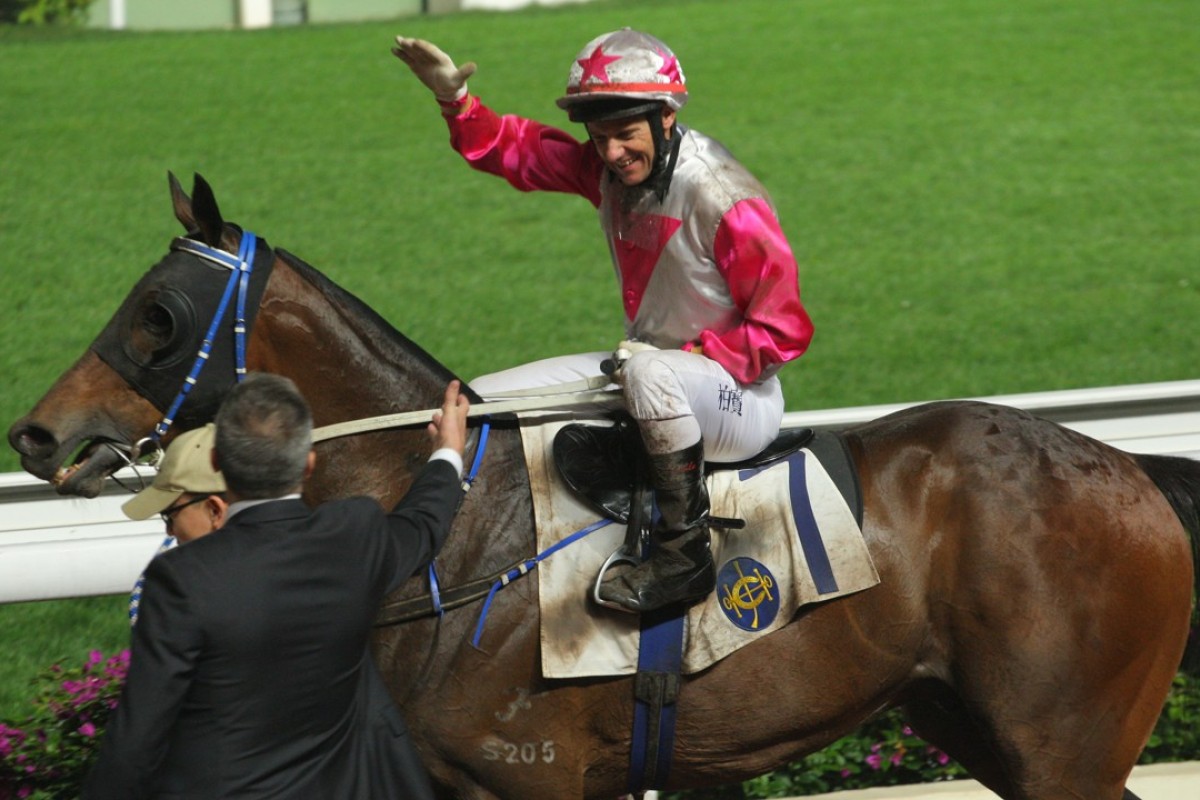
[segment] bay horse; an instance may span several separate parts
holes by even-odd
[[[791,762],[838,739],[886,708],[903,707],[913,728],[1005,800],[1130,799],[1124,784],[1155,724],[1185,648],[1195,587],[1200,465],[1187,459],[1132,455],[1014,408],[967,401],[921,405],[844,431],[863,491],[863,532],[882,582],[870,590],[803,608],[788,625],[684,680],[678,698],[675,747],[668,789],[741,781]],[[479,646],[470,641],[480,605],[377,629],[376,655],[442,796],[464,798],[611,798],[626,791],[634,700],[631,676],[554,682],[540,674],[537,578],[516,581],[495,596]],[[94,496],[128,449],[161,421],[202,340],[203,319],[217,304],[226,273],[184,247],[174,247],[135,287],[92,346],[8,432],[25,469],[71,495]],[[451,373],[355,298],[298,258],[259,239],[247,255],[255,267],[247,313],[254,316],[245,353],[246,368],[289,376],[310,400],[318,425],[437,405]],[[535,536],[531,494],[518,428],[496,424],[478,475],[438,561],[443,590],[494,575],[534,555]],[[340,438],[318,444],[318,470],[305,490],[307,501],[367,493],[388,507],[402,496],[429,450],[419,426]],[[175,214],[191,240],[232,255],[249,235],[223,219],[209,185],[197,175],[191,197],[170,177]],[[214,354],[174,421],[177,430],[206,421],[233,379],[229,352]],[[414,576],[393,598],[414,598],[428,592],[425,576]]]

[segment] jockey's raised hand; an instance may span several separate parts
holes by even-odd
[[[467,80],[476,70],[476,63],[469,62],[460,67],[456,66],[453,60],[437,46],[425,40],[397,36],[392,52],[412,70],[419,80],[432,91],[439,102],[452,103],[461,99],[467,94]]]

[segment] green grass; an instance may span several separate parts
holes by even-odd
[[[201,172],[212,182],[225,215],[316,265],[465,377],[554,354],[610,347],[620,336],[620,306],[593,210],[583,199],[517,194],[500,180],[470,172],[448,148],[444,126],[428,94],[387,51],[396,32],[431,38],[460,60],[480,63],[470,87],[496,108],[554,122],[570,58],[594,34],[628,24],[652,31],[673,45],[693,90],[683,121],[725,142],[768,185],[801,263],[803,294],[818,330],[809,354],[783,372],[789,410],[1193,378],[1200,293],[1200,5],[1182,0],[857,0],[660,0],[654,3],[617,1],[506,14],[478,13],[386,23],[261,31],[145,34],[0,29],[0,116],[5,159],[0,169],[0,421],[10,425],[80,355],[141,273],[161,256],[178,228],[170,210],[165,174]],[[0,718],[13,709],[33,671],[60,656],[74,661],[93,646],[114,647],[126,638],[121,599],[0,607],[7,657],[0,665]],[[0,472],[19,469],[16,457],[0,452]]]
[[[102,597],[0,606],[0,641],[5,643],[5,656],[0,665],[0,721],[19,720],[30,712],[31,685],[35,676],[53,663],[61,662],[73,667],[82,664],[91,650],[98,649],[110,655],[129,646],[128,597]]]

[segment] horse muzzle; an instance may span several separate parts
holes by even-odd
[[[78,435],[62,441],[46,428],[26,419],[16,422],[8,431],[8,440],[11,447],[20,454],[22,468],[34,476],[52,483],[59,494],[91,498],[100,495],[107,477],[129,462],[123,451],[128,449],[111,438],[101,436],[91,437]]]

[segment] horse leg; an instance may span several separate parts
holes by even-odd
[[[924,692],[924,696],[904,703],[903,710],[906,720],[914,731],[925,740],[938,748],[968,770],[970,776],[1002,797],[1011,796],[1014,789],[997,754],[993,732],[984,729],[966,713],[961,700],[947,691],[945,686],[937,685]]]
[[[1013,800],[1087,797],[1091,800],[1116,800],[1156,721],[1173,676],[1182,639],[1177,632],[1187,628],[1175,609],[1186,608],[1186,601],[1166,586],[1187,586],[1186,580],[1172,581],[1177,568],[1168,559],[1150,571],[1128,570],[1120,554],[1109,551],[1103,558],[1109,564],[1091,563],[1099,554],[1083,559],[1076,597],[1088,597],[1090,581],[1104,574],[1103,583],[1144,587],[1137,608],[1132,609],[1112,593],[1109,600],[1092,591],[1090,599],[1078,605],[1067,594],[1039,600],[1035,609],[1006,597],[1017,617],[1009,628],[1014,637],[1000,639],[996,648],[965,656],[961,681],[977,700],[969,709],[992,731],[1016,790],[1010,796]],[[994,665],[1007,656],[1013,668],[997,675]],[[1102,519],[1084,529],[1103,531]]]
[[[1002,797],[1018,796],[991,744],[991,733],[983,730],[964,713],[958,699],[932,698],[910,702],[904,706],[905,717],[915,732],[924,739],[940,749],[968,770],[972,778]],[[1125,787],[1121,800],[1142,800],[1138,796]]]
[[[979,622],[958,621],[963,638],[955,647],[950,676],[957,694],[965,699],[961,710],[946,718],[980,731],[971,754],[948,748],[1005,800],[1119,800],[1124,783],[1154,724],[1174,673],[1182,620],[1172,618],[1183,601],[1154,584],[1155,575],[1126,573],[1120,557],[1109,553],[1110,565],[1093,564],[1091,556],[1080,565],[1078,583],[1071,592],[1053,597],[1034,597],[1018,587],[1029,575],[1010,575],[991,598],[985,577],[972,581],[983,604],[972,609]],[[1142,608],[1131,610],[1125,603],[1101,601],[1086,583],[1108,572],[1115,583],[1143,586]],[[1104,530],[1099,519],[1088,530]],[[983,558],[981,565],[997,562]]]
[[[1128,775],[1155,724],[1181,656],[1188,627],[1192,581],[1189,543],[1173,510],[1130,456],[1035,418],[994,407],[964,407],[948,425],[945,416],[910,419],[907,433],[923,443],[907,457],[878,462],[870,428],[861,433],[868,457],[864,490],[896,498],[920,484],[927,501],[918,506],[890,505],[882,519],[894,530],[900,522],[931,533],[926,595],[931,635],[921,659],[924,679],[944,683],[946,696],[962,700],[941,709],[914,696],[920,729],[1006,800],[1121,800]],[[955,734],[969,736],[957,745]]]

